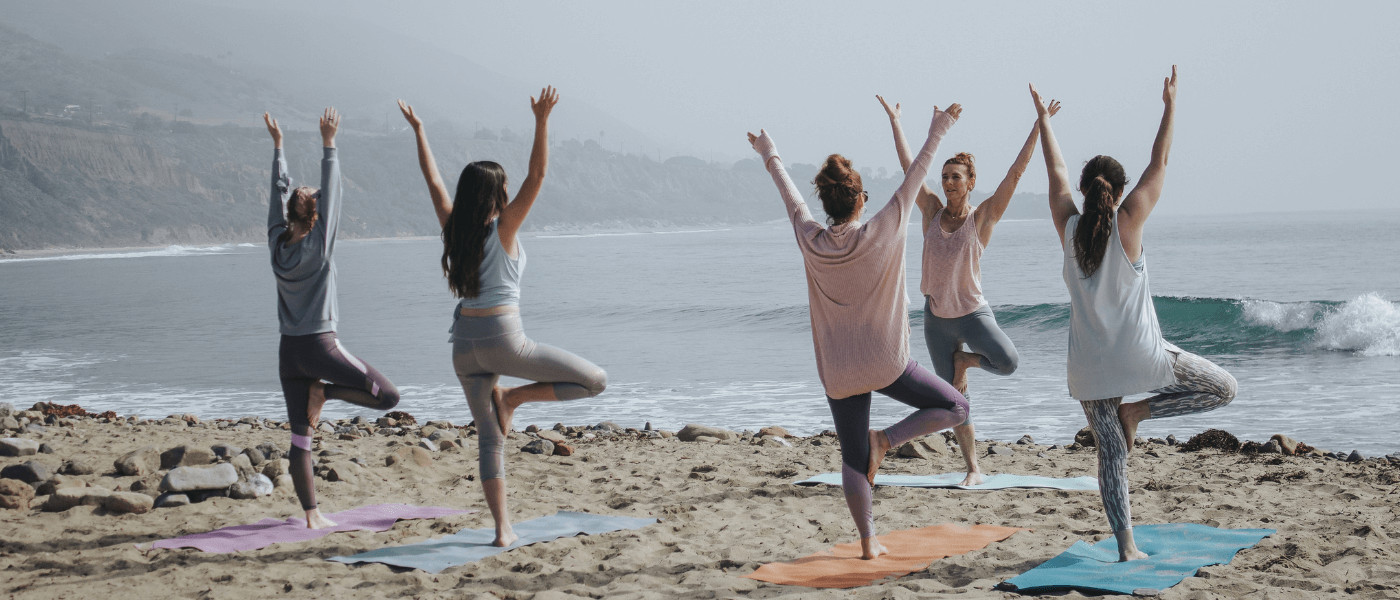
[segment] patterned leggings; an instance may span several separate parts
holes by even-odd
[[[1080,402],[1095,436],[1098,453],[1098,474],[1102,500],[1110,523],[1115,533],[1131,528],[1131,513],[1128,495],[1129,489],[1126,471],[1127,447],[1131,440],[1126,440],[1118,414],[1121,397]],[[1175,354],[1174,374],[1178,383],[1152,391],[1155,395],[1146,399],[1150,412],[1147,418],[1152,419],[1206,412],[1228,404],[1235,397],[1237,384],[1234,377],[1217,365],[1197,355],[1183,351]]]

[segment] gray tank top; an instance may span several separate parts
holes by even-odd
[[[1145,265],[1145,249],[1141,260],[1143,267],[1140,272],[1128,258],[1121,242],[1115,214],[1113,218],[1113,230],[1101,265],[1092,277],[1084,278],[1074,257],[1073,239],[1080,217],[1076,214],[1067,220],[1063,244],[1064,260],[1062,274],[1071,298],[1071,316],[1067,373],[1070,395],[1079,400],[1099,400],[1147,392],[1176,383],[1171,352],[1180,350],[1164,340],[1155,311]]]
[[[474,298],[461,298],[458,307],[472,309],[481,309],[507,305],[518,306],[520,297],[520,279],[526,264],[526,255],[517,235],[516,242],[516,258],[512,259],[503,248],[498,235],[498,222],[493,219],[485,244],[483,259],[479,269],[480,293]]]

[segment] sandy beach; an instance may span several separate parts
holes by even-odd
[[[877,488],[876,525],[880,532],[951,522],[1032,528],[977,551],[936,561],[926,570],[852,590],[824,590],[774,585],[741,578],[765,562],[794,559],[856,538],[839,487],[797,487],[792,481],[840,468],[834,436],[776,439],[739,434],[733,440],[686,442],[666,433],[578,426],[558,432],[574,450],[570,457],[520,452],[537,434],[514,432],[507,444],[512,516],[518,522],[564,510],[660,519],[660,523],[634,531],[568,538],[518,549],[436,574],[377,565],[349,566],[324,559],[491,525],[476,477],[475,428],[455,425],[438,440],[457,437],[462,447],[412,454],[423,432],[448,429],[444,423],[378,427],[374,420],[332,422],[320,435],[318,494],[324,513],[387,501],[476,510],[473,514],[401,523],[382,533],[350,532],[248,552],[212,554],[190,549],[140,551],[156,540],[301,513],[288,485],[255,500],[222,497],[130,515],[87,504],[58,512],[42,510],[49,498],[39,494],[27,508],[0,510],[0,596],[18,598],[166,597],[198,598],[330,597],[367,598],[814,598],[1021,597],[994,586],[1049,559],[1080,539],[1093,542],[1108,536],[1098,493],[1023,489],[992,491]],[[1390,598],[1400,594],[1400,506],[1396,496],[1400,467],[1381,457],[1352,462],[1330,457],[1243,453],[1146,443],[1130,456],[1134,524],[1192,522],[1227,528],[1274,528],[1279,533],[1163,593],[1163,598]],[[160,452],[180,446],[286,447],[288,435],[278,422],[253,418],[210,421],[195,417],[154,420],[83,416],[47,419],[21,408],[7,418],[35,421],[3,435],[45,445],[36,455],[0,457],[0,468],[37,460],[50,470],[91,473],[59,476],[61,487],[85,486],[153,495],[164,470],[138,476],[119,475],[114,460],[146,445]],[[1094,474],[1094,448],[978,441],[984,471],[1067,477]],[[936,435],[924,439],[924,458],[889,457],[883,473],[930,474],[959,470],[962,459]]]

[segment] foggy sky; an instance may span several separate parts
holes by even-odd
[[[919,146],[934,105],[964,104],[964,116],[945,141],[940,156],[967,150],[978,156],[979,190],[993,189],[1033,125],[1034,111],[1026,89],[1028,81],[1065,106],[1053,123],[1073,175],[1095,153],[1116,156],[1135,181],[1146,161],[1162,109],[1161,84],[1174,62],[1180,70],[1177,122],[1162,213],[1231,212],[1395,207],[1392,168],[1400,154],[1393,143],[1400,126],[1394,105],[1399,91],[1400,45],[1394,33],[1400,3],[1362,2],[1331,7],[1299,2],[1104,3],[606,2],[456,2],[413,0],[388,5],[370,0],[315,0],[307,2],[208,0],[223,6],[268,11],[270,17],[315,22],[315,14],[330,12],[417,39],[468,59],[517,82],[526,94],[549,82],[561,89],[564,101],[585,101],[644,135],[648,142],[601,141],[610,148],[664,157],[681,153],[724,162],[751,157],[743,133],[767,128],[787,162],[818,163],[831,152],[846,154],[860,167],[898,168],[887,122],[874,94],[902,103],[912,146]],[[1019,191],[1045,192],[1044,162],[1038,151]],[[355,40],[339,40],[324,31],[328,51]],[[424,60],[443,60],[442,74],[451,77],[452,61],[425,55]]]

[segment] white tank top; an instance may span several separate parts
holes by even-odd
[[[1152,299],[1143,251],[1144,270],[1137,272],[1122,247],[1115,212],[1112,231],[1101,265],[1090,278],[1084,278],[1074,257],[1073,239],[1080,217],[1076,215],[1070,217],[1066,224],[1063,243],[1064,263],[1062,274],[1071,298],[1071,316],[1067,373],[1070,395],[1078,400],[1098,400],[1147,392],[1176,383],[1170,351],[1181,351],[1163,339]]]
[[[984,248],[977,233],[975,209],[971,211],[960,228],[951,233],[944,232],[941,225],[941,215],[945,209],[939,209],[933,218],[930,227],[924,234],[921,281],[920,290],[928,299],[931,312],[939,318],[958,318],[971,313],[986,304],[980,285],[980,257]]]

